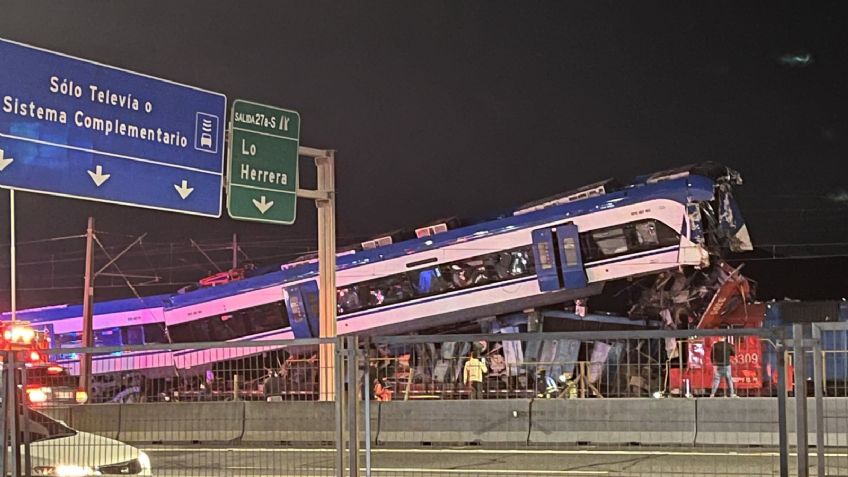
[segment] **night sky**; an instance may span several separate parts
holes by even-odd
[[[159,1],[125,2],[0,0],[0,37],[224,93],[230,101],[240,98],[297,110],[302,118],[301,145],[337,150],[338,232],[340,245],[396,229],[414,227],[440,217],[484,218],[524,203],[612,176],[624,178],[694,162],[717,161],[739,170],[747,182],[737,193],[757,249],[746,266],[747,275],[760,282],[763,297],[839,298],[848,295],[848,221],[848,83],[847,14],[839,2],[800,2],[792,8],[722,2],[655,3],[651,2],[276,2]],[[151,271],[170,280],[163,287],[137,287],[142,294],[162,293],[203,276],[213,267],[189,243],[224,244],[236,232],[248,257],[259,262],[291,256],[315,247],[315,207],[301,199],[296,226],[275,226],[202,218],[24,193],[16,194],[20,308],[81,299],[83,240],[41,240],[84,233],[87,215],[95,216],[98,235],[113,254],[145,232],[145,248],[136,247],[122,263],[124,273]],[[8,192],[0,191],[0,309],[8,309]],[[120,280],[103,277],[98,297],[133,296]],[[314,168],[303,158],[301,187],[314,186]],[[225,269],[229,251],[209,252]],[[107,259],[98,252],[98,269]]]

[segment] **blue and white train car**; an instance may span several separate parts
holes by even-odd
[[[147,343],[167,343],[164,308],[170,295],[154,296],[110,301],[94,304],[93,330],[95,346],[108,346],[141,345]],[[78,348],[83,346],[82,331],[82,318],[83,310],[81,305],[60,305],[49,307],[18,311],[17,319],[30,322],[38,329],[47,332],[55,348]],[[171,366],[170,356],[165,352],[150,352],[118,353],[106,355],[97,355],[92,358],[92,368],[95,373],[105,373],[114,371],[116,367],[127,369],[147,370]],[[51,358],[66,367],[71,374],[78,374],[78,357],[72,354],[57,354]],[[9,313],[3,313],[2,320],[10,319]]]
[[[752,248],[746,227],[732,195],[732,186],[741,182],[737,173],[720,165],[706,164],[645,176],[619,189],[606,182],[521,208],[507,216],[402,242],[337,255],[337,333],[382,333],[399,334],[551,305],[600,294],[607,282],[681,268],[704,268],[723,245],[739,251]],[[278,271],[210,288],[169,296],[162,309],[170,343],[318,337],[318,267],[314,260],[282,265]],[[173,352],[170,356],[178,368],[193,367],[255,353],[258,349],[235,349]],[[96,372],[125,371],[127,365],[119,359],[111,359],[112,366],[95,367]],[[82,324],[77,316],[75,331],[70,324],[67,332],[79,332]]]

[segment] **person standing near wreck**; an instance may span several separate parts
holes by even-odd
[[[478,359],[479,355],[477,351],[473,351],[470,358],[465,364],[463,372],[463,382],[470,387],[470,399],[482,399],[482,389],[483,375],[488,372],[485,362]]]
[[[715,397],[718,388],[722,377],[726,378],[727,388],[731,397],[737,397],[734,387],[732,375],[731,361],[731,357],[736,355],[735,349],[731,344],[727,342],[725,336],[720,336],[716,342],[712,345],[711,352],[711,359],[713,367],[713,379],[710,397]]]

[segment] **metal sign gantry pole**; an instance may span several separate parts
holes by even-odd
[[[317,169],[317,190],[297,189],[297,197],[315,200],[318,211],[318,251],[319,273],[319,338],[335,338],[337,333],[336,324],[336,276],[335,190],[334,179],[334,151],[300,146],[298,150],[299,155],[314,158]],[[321,343],[319,347],[319,400],[335,401],[335,352],[333,343]]]
[[[15,189],[9,189],[10,205],[10,263],[11,267],[10,276],[11,282],[10,286],[11,292],[11,321],[16,321],[16,308],[17,304],[16,299],[16,247],[15,224]]]
[[[794,385],[796,428],[797,473],[797,477],[805,477],[809,476],[808,457],[807,409],[806,352],[804,337],[804,325],[799,323],[793,323],[793,333]]]

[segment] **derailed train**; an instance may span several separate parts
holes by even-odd
[[[453,229],[446,223],[420,228],[413,239],[397,242],[385,236],[337,254],[337,327],[339,334],[399,334],[422,331],[445,331],[460,324],[506,316],[524,310],[578,303],[603,294],[606,287],[624,280],[655,276],[657,285],[631,304],[630,315],[671,328],[692,326],[690,317],[704,311],[693,308],[693,304],[708,303],[717,290],[714,279],[722,273],[719,265],[723,250],[742,251],[753,249],[748,231],[731,191],[742,179],[734,170],[711,162],[639,177],[623,186],[611,179],[521,207],[502,217]],[[95,345],[108,346],[318,337],[318,261],[307,259],[281,265],[274,271],[188,292],[98,303],[94,307]],[[225,350],[144,351],[95,356],[94,372],[100,375],[132,371],[153,375],[181,370],[201,369],[258,352],[250,348],[229,348]],[[19,318],[35,323],[50,334],[56,347],[77,347],[81,344],[82,310],[78,304],[19,311]],[[61,362],[73,373],[79,372],[76,356],[63,355]]]

